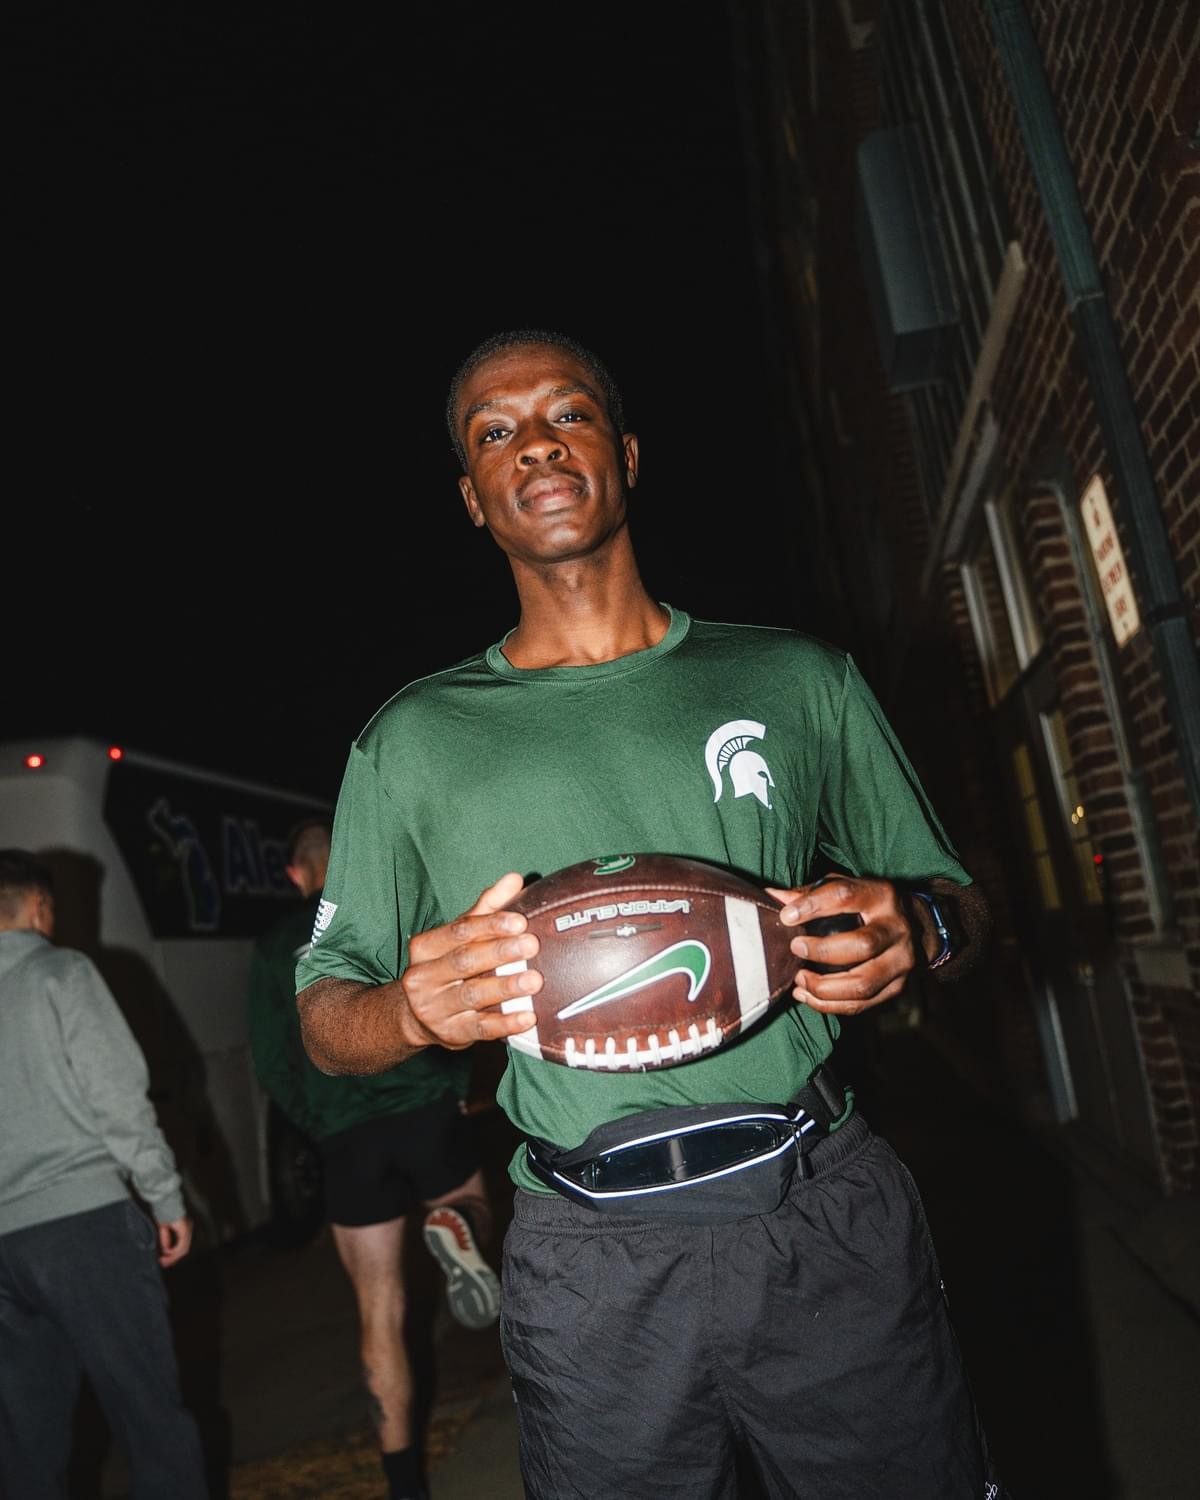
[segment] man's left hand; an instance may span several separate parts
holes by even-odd
[[[818,938],[797,933],[790,950],[801,961],[792,997],[818,1011],[851,1016],[900,994],[917,961],[912,930],[893,882],[839,875],[795,889],[767,888],[769,894],[782,903],[781,920],[785,926],[801,926],[816,918],[841,913],[858,913],[863,924],[849,931]],[[805,967],[805,961],[851,966],[843,972],[822,974]]]

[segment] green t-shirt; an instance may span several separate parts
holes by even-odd
[[[598,665],[522,670],[509,664],[499,646],[404,688],[378,712],[351,749],[337,805],[325,899],[312,946],[298,967],[299,988],[325,976],[383,984],[404,972],[408,937],[460,915],[505,871],[540,876],[591,857],[655,851],[712,861],[782,888],[800,884],[825,860],[853,873],[899,879],[969,880],[876,701],[847,654],[793,631],[696,621],[673,609],[667,633],[656,646]],[[648,1107],[711,1102],[781,1102],[792,1096],[833,1048],[838,1022],[801,1006],[788,1004],[738,1042],[680,1066],[643,1073],[592,1073],[509,1052],[497,1099],[518,1129],[570,1147],[598,1124]],[[517,1185],[539,1191],[518,1150],[510,1170]]]
[[[364,1121],[415,1109],[450,1093],[459,1098],[466,1097],[470,1064],[469,1055],[430,1049],[406,1065],[367,1077],[324,1074],[312,1063],[304,1049],[297,1010],[295,973],[298,957],[307,949],[318,909],[318,898],[314,896],[282,915],[254,945],[247,978],[247,1023],[251,1053],[259,1083],[291,1122],[318,1141]]]

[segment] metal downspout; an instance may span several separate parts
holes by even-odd
[[[1063,281],[1080,356],[1086,374],[1129,531],[1129,553],[1141,587],[1142,618],[1151,635],[1193,811],[1200,821],[1200,666],[1192,633],[1189,604],[1182,591],[1101,275],[1035,35],[1021,0],[985,0],[995,43],[1001,57]]]

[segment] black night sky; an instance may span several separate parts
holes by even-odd
[[[478,339],[503,326],[558,326],[594,345],[621,379],[644,460],[633,525],[648,584],[657,595],[703,615],[793,624],[798,607],[779,560],[760,322],[726,13],[720,2],[661,7],[624,3],[579,11],[418,4],[357,8],[147,5],[34,11],[10,24],[19,278],[29,462],[20,465],[9,586],[29,635],[9,673],[5,736],[85,732],[303,790],[333,794],[352,735],[402,683],[490,643],[515,621],[514,595],[503,559],[463,513],[441,415],[446,385],[458,360]]]

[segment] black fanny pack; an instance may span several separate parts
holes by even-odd
[[[640,1112],[596,1127],[579,1146],[567,1150],[535,1137],[526,1141],[527,1162],[535,1177],[561,1195],[601,1213],[700,1223],[716,1223],[774,1211],[786,1194],[796,1171],[809,1175],[809,1151],[846,1111],[846,1091],[827,1063],[816,1070],[805,1089],[786,1105],[741,1103],[671,1107]]]

